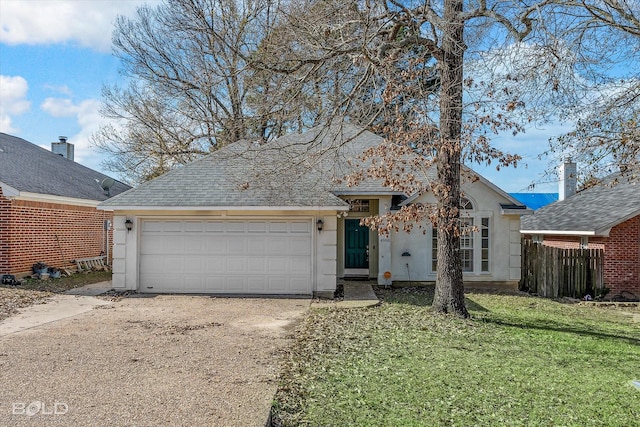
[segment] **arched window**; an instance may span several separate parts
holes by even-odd
[[[472,273],[486,273],[490,272],[490,241],[491,237],[490,228],[491,224],[490,217],[483,217],[479,212],[475,213],[469,212],[474,210],[473,202],[464,197],[460,197],[460,210],[465,212],[460,218],[460,226],[461,230],[460,241],[460,254],[463,272]],[[437,268],[437,229],[432,227],[431,266],[432,270],[435,274]]]
[[[463,210],[472,210],[474,209],[473,205],[470,200],[464,197],[461,197],[460,200],[460,209]]]

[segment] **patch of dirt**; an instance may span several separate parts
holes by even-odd
[[[18,310],[35,304],[45,304],[48,299],[54,295],[53,293],[40,291],[28,290],[12,287],[0,287],[0,321],[18,313]]]

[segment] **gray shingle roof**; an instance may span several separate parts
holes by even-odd
[[[318,127],[301,134],[291,134],[265,145],[239,141],[185,166],[174,170],[101,204],[104,208],[133,207],[262,207],[346,207],[346,203],[334,194],[343,192],[364,193],[390,193],[389,189],[376,182],[367,182],[354,189],[342,184],[336,184],[333,178],[341,178],[351,169],[346,160],[355,157],[368,147],[379,145],[382,139],[372,133],[351,125],[330,128]]]
[[[100,184],[107,176],[42,148],[23,139],[6,134],[0,132],[0,182],[9,186],[21,192],[25,192],[99,201],[105,201],[108,197],[104,192]],[[110,190],[110,195],[117,195],[131,188],[122,182],[116,181]]]
[[[541,208],[532,215],[522,219],[521,228],[523,232],[534,233],[544,231],[548,231],[565,234],[602,235],[607,233],[610,228],[640,214],[640,183],[629,181],[616,175],[612,175],[604,179],[601,184],[582,191],[562,201],[556,202]],[[619,179],[618,184],[612,185],[615,179]]]

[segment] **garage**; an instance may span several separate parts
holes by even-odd
[[[143,219],[140,223],[139,268],[139,291],[155,293],[208,293],[231,294],[311,294],[313,290],[312,281],[312,219],[277,219],[257,218],[253,219],[209,219],[205,220]]]

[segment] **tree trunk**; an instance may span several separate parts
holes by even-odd
[[[460,177],[462,118],[463,68],[464,45],[463,36],[464,23],[460,17],[463,6],[463,0],[444,0],[444,27],[442,37],[442,58],[439,63],[441,80],[440,121],[441,144],[437,154],[436,163],[440,188],[436,195],[439,215],[437,224],[438,232],[437,276],[433,308],[435,312],[456,314],[462,317],[470,317],[464,302],[464,289],[459,246],[460,240],[458,231],[459,223]]]

